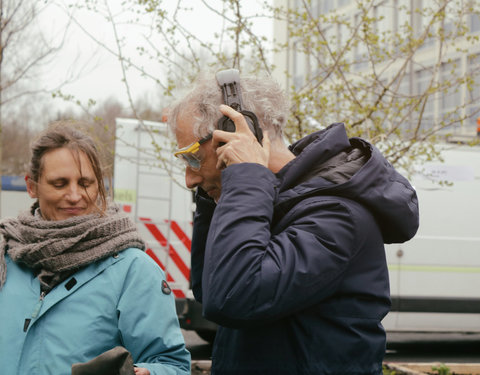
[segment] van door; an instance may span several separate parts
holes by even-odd
[[[387,246],[387,250],[392,286],[392,317],[395,321],[386,329],[403,331],[442,332],[480,332],[480,178],[480,147],[475,147],[452,145],[443,145],[442,155],[446,163],[426,163],[412,181],[419,197],[420,217],[420,226],[417,235],[407,243]]]

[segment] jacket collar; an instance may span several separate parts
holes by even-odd
[[[41,309],[37,319],[32,321],[32,325],[53,306],[71,294],[76,292],[80,287],[94,278],[106,269],[116,263],[122,260],[124,255],[121,251],[118,255],[110,256],[100,261],[95,262],[83,268],[59,284],[51,290],[45,298]],[[38,292],[40,296],[40,284],[37,277],[34,282],[38,285]]]

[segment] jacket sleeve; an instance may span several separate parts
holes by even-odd
[[[198,188],[195,198],[196,202],[196,209],[193,222],[193,227],[191,251],[191,274],[192,290],[196,300],[202,303],[202,278],[204,262],[205,247],[210,224],[216,205],[212,199],[200,188]]]
[[[235,164],[222,171],[222,193],[212,220],[205,251],[205,261],[203,275],[203,307],[205,317],[225,326],[238,327],[259,324],[267,320],[278,319],[324,300],[335,291],[356,249],[355,241],[361,241],[356,224],[347,205],[341,203],[341,199],[326,197],[314,197],[289,212],[289,226],[274,235],[271,231],[271,222],[275,198],[275,177],[271,171],[257,164]]]
[[[154,375],[179,375],[190,374],[190,353],[186,350],[183,336],[180,329],[176,312],[173,294],[165,286],[165,277],[163,272],[145,253],[138,251],[136,256],[131,261],[123,285],[117,307],[118,325],[124,346],[132,355],[136,366],[147,368]]]

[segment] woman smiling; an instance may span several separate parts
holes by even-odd
[[[72,364],[88,362],[117,347],[124,347],[135,364],[130,370],[137,375],[174,374],[190,374],[190,356],[185,346],[176,315],[173,295],[160,285],[166,285],[164,272],[144,253],[145,246],[132,221],[108,200],[97,150],[92,139],[71,124],[61,123],[45,131],[32,146],[32,156],[26,179],[28,195],[37,200],[29,211],[0,222],[0,232],[3,237],[0,257],[0,362],[6,374],[71,374]]]

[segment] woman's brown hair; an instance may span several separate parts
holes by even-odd
[[[43,156],[49,151],[62,148],[67,148],[73,152],[76,160],[79,160],[78,154],[80,151],[84,153],[90,162],[98,184],[98,198],[100,205],[96,207],[102,214],[106,211],[107,203],[107,194],[104,182],[103,173],[97,148],[92,138],[85,133],[86,124],[78,122],[66,121],[59,121],[50,125],[48,129],[41,133],[39,137],[32,145],[31,150],[32,154],[27,173],[33,182],[38,182],[42,173],[43,163]],[[98,202],[94,202],[96,206]]]

